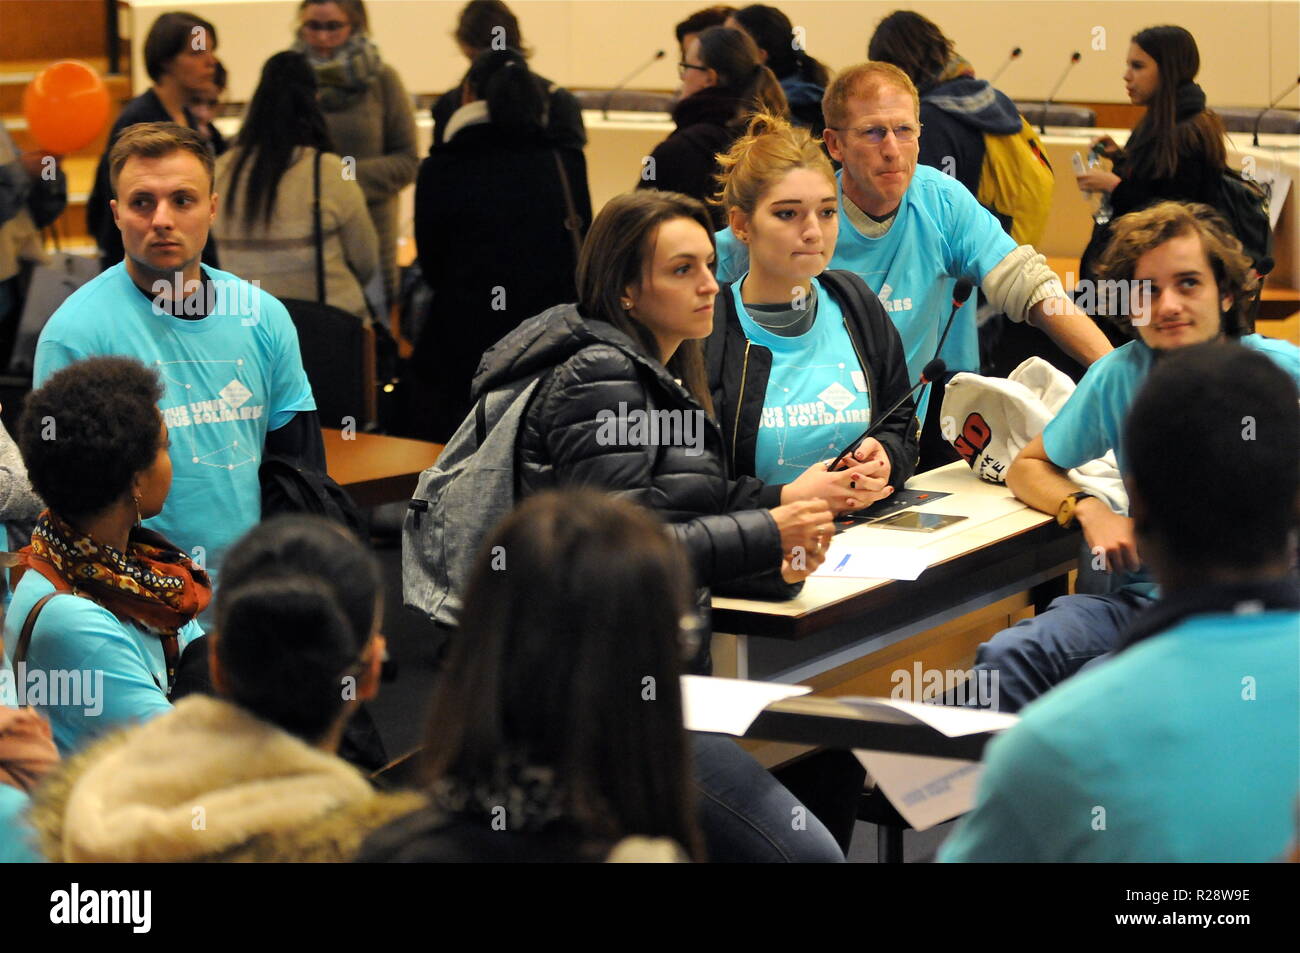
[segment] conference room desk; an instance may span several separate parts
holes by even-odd
[[[835,539],[897,547],[904,537],[923,551],[930,564],[915,581],[811,576],[797,599],[781,602],[715,596],[712,602],[716,675],[805,684],[840,667],[883,653],[901,643],[1024,592],[1039,611],[1053,598],[1068,591],[1068,574],[1076,566],[1080,543],[1079,532],[1062,530],[1051,517],[1020,504],[1005,486],[981,482],[963,462],[915,476],[906,487],[954,494],[916,508],[921,511],[969,516],[965,522],[935,534],[887,532],[858,524]]]
[[[414,491],[421,473],[435,462],[443,449],[442,445],[403,438],[322,428],[328,474],[351,495],[359,506],[372,506],[408,499]]]

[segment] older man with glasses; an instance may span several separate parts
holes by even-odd
[[[1019,246],[957,180],[917,163],[921,131],[918,93],[906,74],[890,64],[870,62],[849,68],[836,77],[826,91],[823,106],[826,121],[825,144],[832,157],[839,161],[841,230],[831,268],[856,271],[877,294],[900,332],[911,379],[919,380],[923,366],[934,357],[950,311],[951,296],[957,280],[966,278],[979,286],[993,306],[1046,332],[1062,349],[1085,366],[1112,350],[1110,344],[1091,319],[1076,309],[1043,257],[1030,245]],[[957,313],[941,354],[950,371],[980,371],[975,305],[973,298]],[[718,279],[731,282],[747,270],[748,249],[726,228],[718,236]],[[941,437],[937,399],[921,441],[921,470],[957,458]],[[928,394],[918,404],[918,415],[926,419]]]

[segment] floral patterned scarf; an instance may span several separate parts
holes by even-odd
[[[88,597],[116,615],[134,621],[162,639],[170,687],[179,658],[178,631],[207,607],[213,595],[208,574],[157,532],[138,526],[132,529],[125,553],[82,534],[60,517],[47,510],[38,518],[29,546],[22,550],[27,567],[42,574],[61,592],[74,592]]]

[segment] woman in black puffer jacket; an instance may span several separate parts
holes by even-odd
[[[674,193],[636,192],[613,198],[598,215],[585,242],[578,270],[579,305],[559,306],[528,320],[488,352],[474,384],[474,397],[524,377],[541,376],[520,430],[516,471],[520,496],[566,484],[593,485],[637,501],[660,515],[688,551],[705,610],[709,587],[721,586],[755,595],[788,598],[820,562],[833,528],[830,510],[822,500],[797,502],[771,509],[743,509],[756,495],[752,480],[739,483],[727,479],[719,428],[712,418],[699,341],[710,332],[717,284],[710,268],[714,253],[709,217],[700,203]],[[812,820],[808,831],[790,832],[789,811],[800,804],[732,741],[716,736],[694,736],[695,778],[710,857],[731,860],[842,860],[833,837]],[[708,672],[707,626],[692,669]],[[847,472],[825,476],[827,487],[849,480]],[[585,580],[593,598],[599,598],[599,580]]]

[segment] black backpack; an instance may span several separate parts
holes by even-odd
[[[1221,176],[1215,208],[1225,217],[1257,272],[1262,277],[1272,270],[1274,262],[1271,256],[1273,240],[1268,211],[1268,195],[1259,184],[1231,169],[1225,169]]]
[[[327,475],[300,466],[293,458],[274,454],[265,456],[259,469],[262,503],[262,516],[264,520],[278,514],[306,513],[322,516],[346,526],[361,540],[368,540],[369,530],[366,519],[346,491]]]

